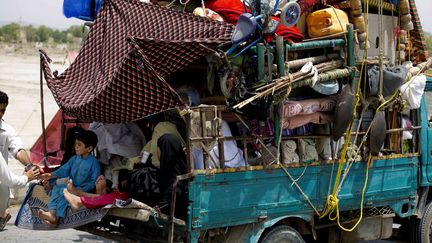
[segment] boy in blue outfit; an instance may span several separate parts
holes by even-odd
[[[57,178],[63,178],[68,177],[72,180],[73,186],[83,191],[88,192],[92,190],[95,186],[96,181],[101,172],[100,163],[91,153],[96,146],[98,141],[97,136],[93,131],[85,130],[76,135],[75,144],[75,151],[76,155],[70,158],[67,163],[62,166],[57,170],[51,173],[46,173],[40,176],[41,179],[46,180]],[[55,185],[51,192],[48,207],[48,212],[41,210],[39,212],[39,216],[43,221],[44,223],[49,224],[57,225],[59,218],[65,217],[68,205],[68,201],[64,198],[63,191],[67,186],[66,184],[62,184],[58,185]]]

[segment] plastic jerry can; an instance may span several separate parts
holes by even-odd
[[[339,9],[333,8],[327,8],[325,9],[319,10],[309,14],[306,20],[307,23],[309,36],[312,38],[320,37],[329,35],[339,33],[346,31],[347,25],[349,22],[348,15],[343,11]]]

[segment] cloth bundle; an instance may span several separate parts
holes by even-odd
[[[244,9],[243,5],[240,1],[222,0],[211,0],[205,2],[207,8],[209,8],[218,13],[229,23],[236,24],[238,20],[240,15],[244,13]],[[285,40],[294,42],[298,42],[302,41],[304,37],[296,27],[290,27],[288,28],[282,25],[279,25],[275,33],[280,36],[283,36]],[[273,19],[279,21],[279,17],[272,16]],[[249,7],[247,12],[250,12]]]

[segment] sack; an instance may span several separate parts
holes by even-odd
[[[147,204],[150,206],[153,206],[150,204],[156,204],[158,201],[160,192],[157,178],[158,170],[156,167],[146,165],[145,167],[137,168],[130,172],[128,181],[127,185],[129,197]]]
[[[424,90],[426,86],[426,81],[427,79],[425,75],[420,75],[414,77],[408,82],[402,85],[399,89],[401,93],[403,99],[407,101],[408,102],[407,107],[407,108],[411,109],[415,109],[419,108],[421,103],[421,99],[424,93]]]
[[[393,95],[398,88],[402,85],[406,77],[408,72],[407,68],[400,66],[393,67],[385,67],[383,71],[383,89],[382,94],[385,99]],[[375,96],[378,94],[379,86],[379,81],[380,73],[379,75],[380,70],[378,66],[374,66],[367,70],[368,74],[368,96]]]

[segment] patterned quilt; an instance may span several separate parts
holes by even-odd
[[[69,209],[65,218],[60,219],[59,224],[56,228],[50,225],[44,224],[38,216],[38,211],[41,209],[47,211],[48,205],[49,195],[45,191],[43,187],[39,185],[34,184],[31,185],[18,213],[15,223],[17,227],[25,229],[38,230],[57,230],[76,227],[84,225],[101,219],[104,215],[100,209],[90,209],[82,208],[75,212],[73,212]]]

